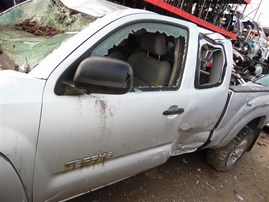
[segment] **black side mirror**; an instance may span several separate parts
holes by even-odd
[[[116,94],[124,94],[130,91],[132,87],[133,83],[133,74],[132,67],[127,63],[123,61],[107,57],[99,57],[93,56],[88,58],[87,58],[81,62],[77,69],[73,80],[76,87],[85,90],[89,93]]]

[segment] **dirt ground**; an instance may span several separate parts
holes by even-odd
[[[167,163],[115,184],[71,200],[69,202],[123,202],[127,201],[138,202],[154,201],[169,202],[205,202],[235,202],[239,201],[260,202],[269,202],[269,131],[261,132],[262,137],[260,137],[252,150],[243,156],[234,170],[226,172],[218,172],[212,169],[205,161],[205,151],[202,151],[171,158]]]

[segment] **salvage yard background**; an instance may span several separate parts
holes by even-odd
[[[238,202],[242,201],[257,202],[269,202],[269,129],[261,133],[261,136],[255,145],[252,151],[244,155],[234,170],[226,172],[218,172],[209,167],[205,160],[205,151],[202,151],[171,158],[167,163],[115,184],[74,199],[69,202],[123,202],[127,201],[138,202],[154,201],[169,202]]]

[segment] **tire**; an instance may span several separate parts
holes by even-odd
[[[238,161],[246,151],[247,151],[254,139],[255,135],[254,131],[250,128],[246,126],[235,136],[229,144],[224,147],[218,148],[211,150],[208,151],[207,156],[207,161],[212,167],[218,171],[227,171],[233,169],[236,165]]]

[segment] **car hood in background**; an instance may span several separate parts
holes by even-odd
[[[101,17],[107,14],[117,10],[125,9],[126,7],[116,4],[103,0],[81,0],[77,1],[71,0],[60,0],[64,5],[70,9],[74,10],[96,17]]]

